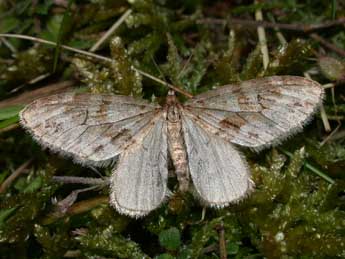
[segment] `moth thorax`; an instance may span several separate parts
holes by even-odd
[[[170,122],[179,122],[180,120],[180,110],[176,104],[172,104],[174,105],[168,105],[167,112],[167,120]]]

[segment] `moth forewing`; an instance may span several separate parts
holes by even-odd
[[[20,114],[20,122],[40,144],[64,155],[70,156],[77,162],[84,164],[91,164],[101,166],[105,165],[112,161],[127,146],[134,140],[144,126],[149,125],[160,107],[149,103],[126,96],[84,94],[68,93],[64,93],[39,99],[28,105]]]
[[[317,110],[323,99],[323,89],[321,85],[314,81],[302,77],[292,76],[275,76],[245,81],[239,84],[233,85],[228,85],[207,92],[187,101],[184,108],[193,115],[194,121],[214,134],[218,135],[232,143],[258,150],[279,143],[292,134],[301,130],[303,126],[312,116]]]

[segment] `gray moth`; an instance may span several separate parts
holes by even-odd
[[[167,185],[168,177],[168,160],[171,158],[179,184],[179,191],[184,192],[193,187],[197,196],[206,205],[212,207],[224,207],[245,197],[253,187],[247,163],[239,151],[237,147],[248,147],[256,151],[277,144],[294,133],[301,130],[303,126],[313,115],[323,100],[323,88],[316,82],[302,77],[290,76],[273,76],[224,86],[193,97],[183,104],[178,101],[173,91],[169,91],[165,105],[161,106],[127,96],[80,93],[65,93],[37,99],[20,112],[21,123],[40,144],[64,155],[72,157],[76,162],[86,165],[104,166],[119,158],[110,178],[110,203],[118,212],[134,217],[144,216],[161,205],[170,194]]]

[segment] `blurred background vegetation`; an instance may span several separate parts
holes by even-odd
[[[345,6],[344,1],[314,0],[305,1],[289,0],[258,1],[144,0],[113,1],[103,0],[78,1],[58,0],[2,0],[0,4],[0,32],[33,36],[58,43],[57,47],[26,40],[4,37],[0,37],[0,258],[7,258],[234,258],[345,258],[345,129],[343,125],[345,116],[345,32],[344,28]],[[108,188],[104,187],[85,192],[80,192],[85,186],[78,184],[62,184],[52,180],[52,176],[68,176],[91,177],[110,176],[110,168],[98,169],[84,168],[41,148],[18,124],[18,112],[35,98],[69,90],[113,93],[138,96],[157,102],[163,101],[168,88],[140,75],[134,67],[196,94],[221,85],[269,75],[293,75],[308,76],[324,85],[326,92],[324,106],[302,133],[294,136],[276,148],[267,149],[259,154],[244,150],[252,171],[256,189],[246,200],[221,210],[207,209],[204,214],[201,205],[190,195],[181,196],[177,194],[159,209],[142,219],[136,220],[118,214],[108,203]],[[62,50],[61,44],[88,51],[125,13],[126,18],[98,48],[97,54],[113,58],[111,62],[105,62]]]

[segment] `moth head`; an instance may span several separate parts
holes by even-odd
[[[169,90],[167,95],[166,102],[166,103],[168,106],[176,104],[176,100],[177,102],[175,92],[174,90]]]
[[[175,96],[175,91],[170,89],[168,92],[168,96]]]

